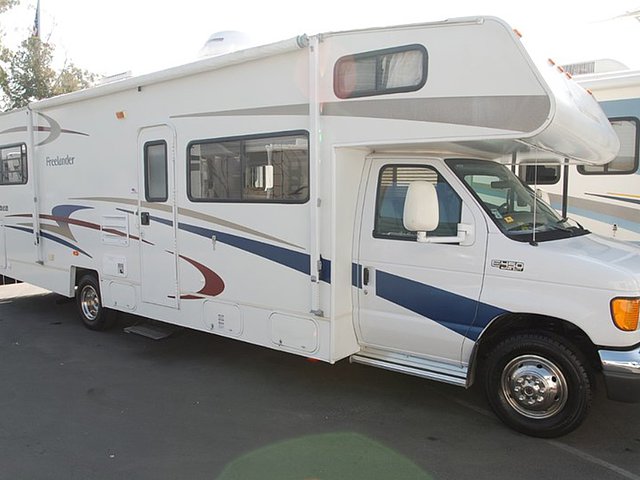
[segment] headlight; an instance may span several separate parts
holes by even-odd
[[[620,330],[627,331],[634,331],[638,328],[640,313],[640,298],[616,298],[611,301],[611,313],[613,321]]]

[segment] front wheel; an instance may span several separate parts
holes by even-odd
[[[489,403],[496,414],[503,422],[516,430],[529,435],[549,438],[563,435],[577,428],[585,418],[590,407],[592,394],[590,381],[583,361],[578,351],[554,337],[538,334],[520,334],[505,340],[493,350],[487,359],[485,377],[485,389]]]
[[[79,314],[84,325],[91,330],[105,330],[113,326],[115,322],[115,312],[105,309],[102,305],[98,281],[94,275],[89,274],[82,277],[78,285],[76,293],[76,303]]]

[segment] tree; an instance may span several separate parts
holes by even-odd
[[[4,94],[7,98],[6,105],[9,109],[18,108],[26,105],[31,101],[51,97],[89,87],[95,79],[94,75],[77,67],[72,63],[68,61],[58,73],[51,66],[54,51],[52,45],[41,41],[40,37],[32,36],[23,42],[18,50],[10,55],[8,71],[8,76],[3,85]]]
[[[11,109],[23,107],[32,101],[67,93],[89,87],[96,79],[95,75],[85,70],[80,69],[67,59],[64,65],[59,71],[54,70],[52,63],[54,52],[54,46],[48,42],[43,42],[39,36],[32,35],[24,41],[14,53],[0,44],[0,91],[3,95],[2,102],[4,109]],[[16,4],[19,0],[0,0],[0,14]]]
[[[55,77],[55,72],[50,66],[52,59],[52,48],[47,44],[42,42],[38,37],[33,36],[22,42],[18,50],[10,55],[8,71],[8,77],[3,86],[4,93],[8,98],[7,105],[10,109],[23,107],[34,99],[46,98],[50,96],[51,86]]]
[[[18,4],[20,0],[0,0],[0,13],[2,13],[12,7]]]
[[[0,86],[3,90],[8,78],[8,75],[2,65],[6,65],[10,58],[11,53],[2,43],[2,37],[3,33],[0,28]],[[0,0],[0,15],[6,11],[17,4],[19,0]],[[2,100],[1,96],[0,100]]]

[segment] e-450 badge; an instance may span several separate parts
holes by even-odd
[[[525,264],[523,262],[506,260],[491,260],[491,266],[498,269],[503,270],[511,271],[520,272],[524,271]]]

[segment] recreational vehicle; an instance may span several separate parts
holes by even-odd
[[[610,399],[640,401],[640,249],[595,235],[559,215],[514,174],[511,165],[537,157],[598,169],[616,156],[620,144],[609,122],[593,97],[554,65],[533,63],[517,33],[499,19],[487,17],[306,36],[204,59],[191,64],[41,101],[0,116],[0,272],[75,299],[84,325],[97,331],[112,325],[114,312],[121,311],[333,363],[343,359],[464,387],[481,382],[494,412],[509,426],[533,436],[558,436],[578,427],[588,412],[596,375],[603,375]]]
[[[568,214],[586,228],[601,235],[640,244],[640,168],[639,161],[640,139],[640,71],[631,71],[627,69],[607,72],[595,72],[573,76],[577,82],[592,92],[609,118],[620,140],[620,151],[612,161],[604,165],[577,165],[562,167],[556,164],[522,165],[520,176],[530,185],[537,183],[542,191],[547,192],[554,208],[563,210],[563,190],[567,190],[568,205],[564,205],[564,215]]]

